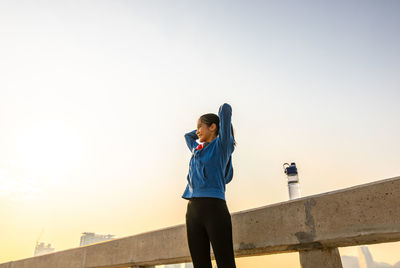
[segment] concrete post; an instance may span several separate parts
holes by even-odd
[[[341,261],[340,254],[337,248],[328,248],[326,249],[318,249],[303,251],[299,251],[300,263],[302,268],[314,268],[318,267],[331,268],[343,268]]]

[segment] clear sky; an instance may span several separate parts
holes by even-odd
[[[237,146],[233,155],[234,179],[227,186],[226,198],[230,213],[288,200],[288,193],[282,163],[294,161],[298,164],[302,196],[326,192],[400,175],[399,157],[400,71],[400,1],[167,1],[0,1],[0,180],[0,263],[32,256],[36,239],[51,244],[58,250],[79,246],[81,232],[93,232],[121,237],[184,223],[187,201],[181,197],[185,189],[190,153],[184,141],[184,134],[196,128],[197,118],[204,113],[216,113],[224,101],[232,106],[232,120]],[[237,259],[238,267],[298,267],[298,253]],[[375,260],[393,263],[399,260],[400,242],[369,246]],[[357,248],[340,248],[343,255],[357,255]]]

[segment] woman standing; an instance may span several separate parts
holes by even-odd
[[[211,113],[202,115],[198,120],[197,125],[197,129],[185,134],[185,139],[188,146],[192,153],[189,165],[189,171],[187,177],[188,183],[184,192],[182,198],[189,200],[187,207],[186,218],[186,224],[188,244],[194,268],[212,268],[210,252],[210,241],[211,243],[218,268],[236,268],[234,256],[231,217],[225,199],[225,185],[231,181],[233,176],[232,158],[232,154],[236,145],[231,121],[232,109],[229,104],[225,103],[219,107],[218,115]],[[198,138],[201,144],[196,144]]]

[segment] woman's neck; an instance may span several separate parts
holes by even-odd
[[[212,142],[216,137],[217,136],[212,136],[214,137],[210,137],[208,140],[204,141],[204,143],[208,143],[207,144]]]

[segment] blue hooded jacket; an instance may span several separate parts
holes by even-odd
[[[231,121],[232,109],[229,104],[225,103],[220,106],[218,113],[219,119],[219,132],[217,137],[202,149],[198,150],[196,148],[198,145],[197,141],[196,129],[184,135],[187,145],[192,154],[189,164],[189,171],[187,177],[187,186],[181,198],[188,199],[195,197],[213,197],[225,200],[225,185],[229,183],[233,177],[232,154],[234,150],[234,142],[231,130]]]

